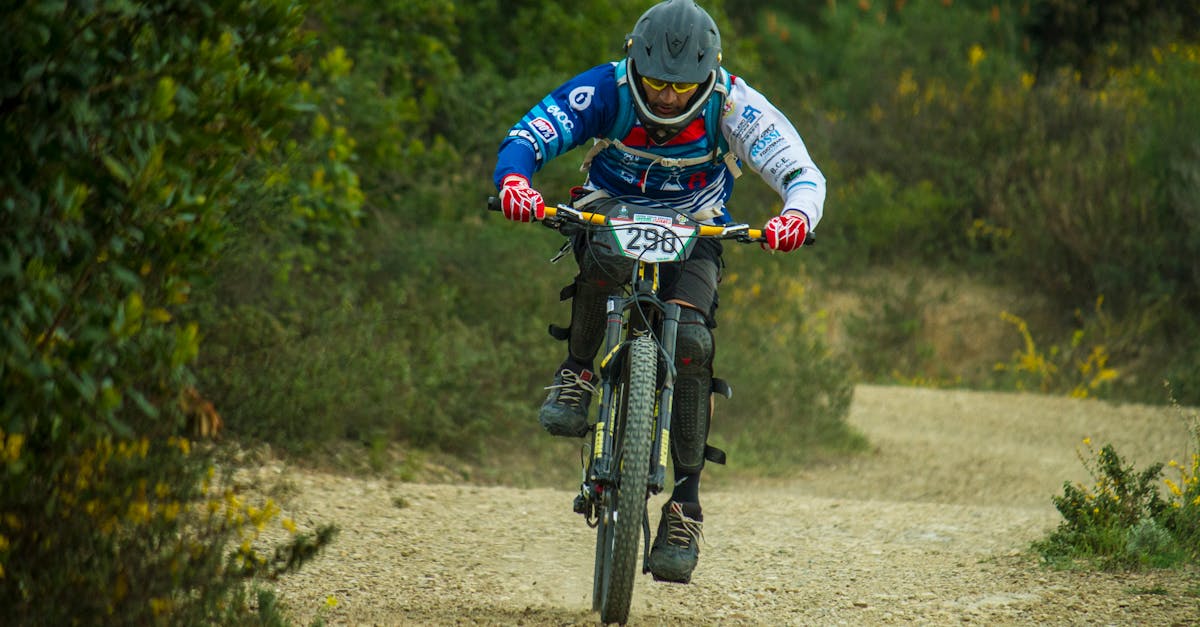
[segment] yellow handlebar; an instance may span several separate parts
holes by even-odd
[[[727,227],[703,225],[699,225],[699,235],[702,237],[718,237],[730,234]],[[579,211],[579,215],[581,219],[592,224],[601,225],[605,225],[608,217],[604,214]],[[759,240],[763,238],[763,232],[758,229],[746,229],[743,232],[749,240]],[[558,207],[550,205],[546,205],[546,217],[552,217],[557,215]]]

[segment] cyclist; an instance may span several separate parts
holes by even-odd
[[[494,176],[505,217],[521,222],[544,218],[544,197],[530,185],[530,177],[547,162],[590,140],[594,143],[584,160],[587,181],[572,193],[577,209],[600,198],[633,195],[664,203],[705,224],[720,225],[733,222],[725,204],[745,163],[781,195],[783,210],[764,224],[765,248],[786,252],[798,248],[821,218],[826,191],[825,180],[794,127],[780,111],[742,79],[723,70],[719,29],[709,14],[692,0],[665,0],[641,15],[625,42],[625,59],[587,69],[550,93],[515,124],[500,145]],[[715,316],[722,250],[719,241],[703,239],[687,261],[661,266],[660,295],[683,307],[677,337],[677,372],[670,444],[676,485],[666,503],[647,565],[656,579],[688,583],[697,564],[702,523],[699,489],[711,413]],[[606,298],[624,287],[633,260],[603,254],[602,244],[580,233],[573,242],[579,273],[561,297],[572,298],[570,327],[551,331],[568,343],[567,357],[557,370],[538,420],[553,435],[581,437],[589,431],[588,410],[598,382],[592,366],[604,336]]]

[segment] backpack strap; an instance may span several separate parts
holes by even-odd
[[[633,100],[628,85],[627,58],[613,63],[618,92],[618,101],[617,112],[612,125],[604,135],[594,139],[593,145],[584,158],[579,170],[587,173],[595,156],[614,143],[611,138],[625,138],[633,127],[635,119]],[[626,150],[623,145],[619,145],[619,149]]]
[[[737,161],[737,157],[730,151],[728,142],[720,128],[721,121],[732,83],[732,76],[723,68],[718,68],[717,84],[710,98],[705,112],[706,130],[708,137],[716,138],[716,144],[713,154],[713,161],[722,160],[735,179],[740,177],[742,173]]]

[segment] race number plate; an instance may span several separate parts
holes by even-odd
[[[668,216],[634,214],[632,218],[610,217],[609,224],[615,237],[621,252],[624,256],[650,263],[674,262],[686,259],[695,243],[698,231],[696,226],[678,223]]]

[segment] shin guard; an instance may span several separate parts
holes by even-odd
[[[676,358],[677,376],[673,397],[673,409],[671,425],[671,451],[676,473],[698,473],[704,467],[707,437],[710,423],[714,346],[713,336],[703,315],[692,309],[684,307],[681,312],[676,342]]]
[[[603,287],[577,280],[572,301],[572,312],[569,333],[568,349],[571,359],[580,364],[592,364],[604,338],[606,323],[606,303],[611,291]]]

